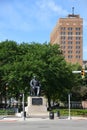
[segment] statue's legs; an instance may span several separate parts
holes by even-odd
[[[35,88],[31,87],[30,95],[33,96],[35,96]]]
[[[41,87],[37,86],[37,96],[39,96],[40,92],[40,88]]]
[[[37,87],[33,87],[35,88],[31,87],[30,94],[32,96],[39,96],[40,94],[40,87],[38,85]]]

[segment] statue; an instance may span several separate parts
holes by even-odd
[[[30,95],[33,96],[40,96],[40,89],[41,85],[39,81],[37,80],[35,76],[34,76],[32,80],[30,82],[30,88],[31,86],[30,91]]]

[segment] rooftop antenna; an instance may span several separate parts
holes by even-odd
[[[72,15],[74,15],[74,7],[72,7]]]

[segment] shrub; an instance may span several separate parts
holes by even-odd
[[[14,115],[15,113],[16,112],[12,109],[0,109],[0,115]]]
[[[70,112],[71,116],[87,116],[87,109],[71,109]],[[52,111],[55,113],[58,111],[59,111],[61,116],[68,116],[69,112],[69,110],[67,109],[58,109],[60,110],[57,109]]]

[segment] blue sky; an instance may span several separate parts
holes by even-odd
[[[80,17],[82,17],[84,22],[83,23],[83,59],[86,60],[87,60],[87,13],[87,0],[0,0],[0,41],[3,41],[7,39],[16,41],[17,43],[28,42],[37,42],[42,43],[51,41],[50,40],[50,34],[52,30],[56,24],[59,18],[64,17],[65,17],[69,14],[72,13],[72,8],[74,5],[75,9],[75,14],[80,14]]]

